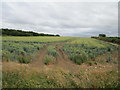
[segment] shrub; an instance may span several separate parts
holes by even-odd
[[[57,56],[60,54],[56,51],[55,47],[48,47],[47,53],[49,54],[47,55]]]
[[[75,62],[75,63],[80,65],[81,64],[86,61],[87,57],[84,55],[79,54],[77,55],[71,55],[70,58],[71,60]]]
[[[2,61],[10,61],[10,59],[11,53],[5,50],[3,51],[2,52]]]
[[[118,37],[91,37],[93,38],[105,41],[115,43],[120,44],[120,38]]]
[[[108,63],[112,61],[112,60],[111,56],[109,56],[106,61]]]
[[[21,56],[18,57],[20,63],[25,63],[26,64],[30,62],[31,61],[30,58],[25,57]]]
[[[99,62],[97,63],[104,64],[106,61],[104,59],[96,60]]]
[[[55,63],[56,60],[55,57],[54,57],[50,55],[46,55],[44,58],[44,64],[46,64],[46,65]]]
[[[104,34],[99,34],[99,37],[106,37],[106,35]]]
[[[94,64],[94,63],[95,62],[91,61],[86,62],[91,66]]]

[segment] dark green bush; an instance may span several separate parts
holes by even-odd
[[[120,37],[91,37],[93,38],[105,41],[115,43],[120,44]]]
[[[22,56],[19,56],[18,58],[20,63],[25,63],[26,64],[30,62],[31,61],[30,58]]]
[[[81,64],[87,60],[87,57],[84,55],[79,55],[81,54],[77,55],[71,55],[70,58],[71,60],[75,62],[75,63],[80,65]]]

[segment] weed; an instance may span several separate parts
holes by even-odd
[[[108,63],[112,61],[112,60],[111,56],[109,56],[106,61]]]

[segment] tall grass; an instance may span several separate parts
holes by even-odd
[[[56,70],[58,69],[51,71],[52,70],[48,70],[48,72],[44,71],[36,72],[31,69],[29,70],[24,70],[22,67],[22,70],[15,71],[3,71],[3,79],[2,77],[3,83],[3,88],[117,88],[119,87],[118,74],[117,70],[113,68],[110,70],[109,68],[106,72],[105,70],[107,69],[102,69],[101,71],[91,70],[86,71],[86,69],[84,68],[80,70],[76,73],[67,72],[63,70]]]

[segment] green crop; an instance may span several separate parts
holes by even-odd
[[[48,65],[49,64],[55,63],[56,59],[56,58],[50,55],[46,55],[44,58],[44,64]]]
[[[49,54],[47,55],[57,56],[60,54],[56,51],[55,47],[48,47],[47,53]]]
[[[61,42],[72,39],[72,37],[50,37],[42,36],[44,37],[39,36],[35,36],[31,37],[33,36],[29,37],[22,37],[8,36],[3,36],[2,39],[4,41],[14,41],[27,42],[37,42],[35,43],[40,42],[48,42],[46,43],[51,42],[60,42],[63,41]]]
[[[93,59],[98,56],[108,52],[112,52],[118,49],[117,48],[117,47],[110,44],[108,44],[104,42],[97,40],[89,38],[76,38],[78,39],[74,40],[66,42],[66,43],[63,48],[64,51],[69,54],[69,58],[73,61],[78,64],[81,64],[86,61],[89,60]]]
[[[41,49],[42,49],[42,48],[44,44],[40,44],[26,43],[21,43],[7,42],[3,42],[2,45],[2,52],[3,62],[4,60],[9,61],[14,61],[22,63],[28,63],[32,60],[34,59],[37,54],[37,51]]]

